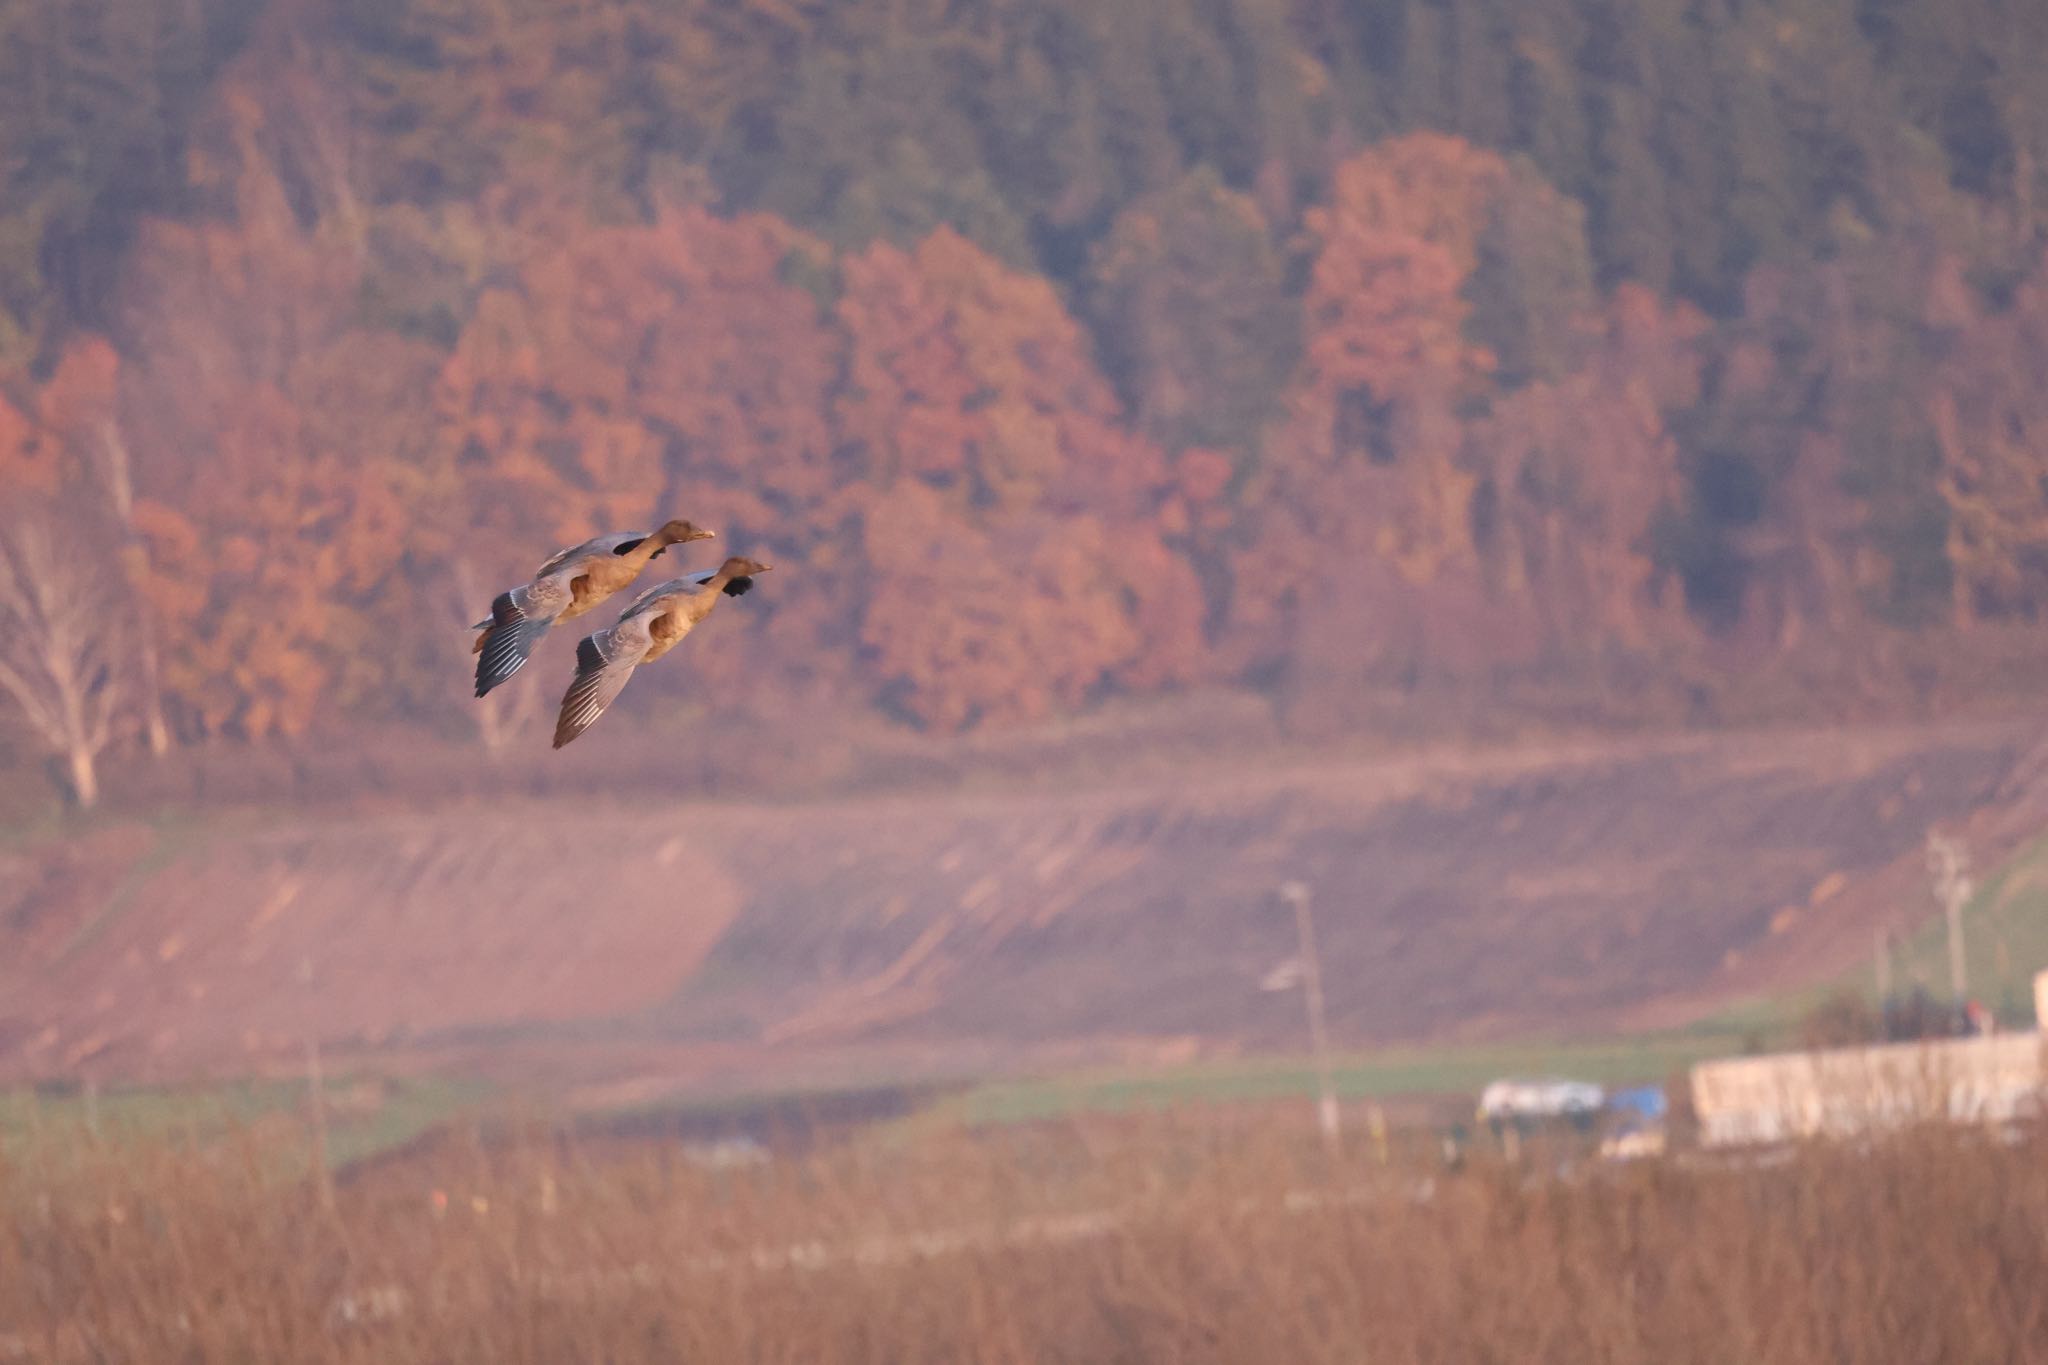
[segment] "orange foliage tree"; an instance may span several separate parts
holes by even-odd
[[[56,489],[58,469],[54,446],[33,416],[11,401],[4,391],[0,391],[0,494],[18,498],[33,493],[50,493]]]
[[[123,286],[121,327],[139,362],[120,376],[124,440],[135,447],[132,570],[140,596],[156,614],[166,701],[190,735],[258,738],[307,730],[323,707],[375,709],[419,684],[403,662],[411,613],[405,557],[430,537],[434,469],[426,462],[430,365],[420,344],[356,329],[352,316],[363,265],[353,206],[308,216],[289,188],[269,126],[284,94],[238,76],[230,78],[190,149],[189,180],[218,214],[185,222],[146,222]]]
[[[1559,381],[1535,383],[1499,401],[1489,416],[1469,426],[1466,464],[1481,474],[1473,521],[1492,596],[1509,604],[1528,645],[1554,654],[1612,647],[1637,650],[1670,642],[1684,619],[1677,587],[1660,576],[1653,552],[1653,529],[1684,494],[1678,450],[1665,415],[1697,402],[1705,318],[1687,306],[1666,307],[1645,289],[1624,285],[1597,316],[1589,318],[1574,369]]]
[[[845,658],[854,581],[834,571],[847,558],[827,407],[839,353],[814,296],[792,280],[824,270],[820,246],[764,214],[725,219],[681,208],[639,227],[585,227],[556,249],[532,251],[510,283],[485,294],[440,375],[434,409],[460,492],[451,513],[463,544],[497,578],[528,573],[544,551],[610,528],[628,529],[679,514],[718,529],[727,542],[769,559],[796,556],[812,571],[790,574],[721,631],[753,634],[746,648],[692,650],[691,666],[661,675],[693,687],[739,676],[739,659],[769,653],[792,682],[820,683],[831,644]]]
[[[1430,673],[1470,676],[1503,663],[1548,657],[1565,647],[1644,646],[1674,611],[1655,574],[1649,536],[1658,517],[1682,493],[1677,449],[1664,415],[1698,400],[1698,314],[1665,311],[1644,291],[1626,289],[1597,313],[1589,290],[1571,283],[1546,292],[1533,283],[1543,261],[1584,254],[1576,216],[1560,195],[1501,158],[1444,135],[1416,134],[1371,147],[1339,168],[1328,204],[1307,216],[1316,251],[1303,306],[1303,359],[1247,494],[1253,534],[1238,557],[1232,619],[1242,630],[1234,663],[1259,669],[1285,662],[1300,699],[1313,696],[1336,705],[1376,681],[1407,685]],[[1474,295],[1492,293],[1496,330],[1523,350],[1521,387],[1504,387],[1480,331]],[[1519,273],[1488,225],[1512,220],[1533,261]]]
[[[1011,269],[944,227],[907,253],[882,242],[846,262],[839,315],[848,337],[847,381],[835,412],[872,484],[859,500],[871,581],[861,641],[886,690],[911,714],[934,727],[1041,715],[1111,680],[1165,682],[1190,675],[1202,656],[1199,587],[1186,560],[1166,547],[1159,513],[1168,496],[1169,471],[1157,447],[1130,434],[1078,328],[1046,281]]]
[[[50,375],[39,384],[26,374],[0,377],[0,492],[55,494],[61,489],[74,492],[86,485],[99,485],[109,502],[123,508],[128,500],[126,460],[110,458],[109,444],[118,444],[117,415],[119,359],[109,341],[95,333],[81,333],[62,350]]]
[[[1302,665],[1304,649],[1343,652],[1313,666],[1350,687],[1363,669],[1401,657],[1410,668],[1434,648],[1425,637],[1449,621],[1442,595],[1454,589],[1469,599],[1479,591],[1469,509],[1480,480],[1462,464],[1458,404],[1480,391],[1493,357],[1465,334],[1472,307],[1462,294],[1474,256],[1465,223],[1472,176],[1464,143],[1434,135],[1398,140],[1392,150],[1368,151],[1339,168],[1330,203],[1307,217],[1316,252],[1303,306],[1303,359],[1286,398],[1286,415],[1267,441],[1262,468],[1247,492],[1254,505],[1254,532],[1237,559],[1232,616],[1242,630],[1239,663],[1289,658]],[[1424,592],[1439,598],[1430,612],[1417,607]]]

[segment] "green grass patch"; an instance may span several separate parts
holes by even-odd
[[[273,1081],[249,1080],[215,1086],[168,1088],[126,1087],[96,1092],[85,1088],[0,1091],[0,1144],[9,1146],[41,1138],[89,1131],[108,1138],[160,1140],[190,1137],[202,1140],[275,1113],[293,1109],[303,1096],[303,1088]]]
[[[0,1091],[0,1152],[18,1151],[37,1142],[71,1141],[81,1136],[104,1141],[176,1142],[202,1146],[262,1122],[284,1120],[303,1126],[310,1140],[313,1111],[305,1083],[291,1080],[251,1079],[204,1086],[124,1087],[95,1092],[84,1089]],[[486,1102],[494,1093],[483,1082],[435,1078],[403,1081],[336,1077],[323,1084],[330,1165],[344,1165],[396,1147]]]
[[[1344,1098],[1471,1095],[1501,1077],[1557,1075],[1608,1084],[1665,1082],[1676,1071],[1704,1059],[1740,1050],[1741,1036],[1716,1030],[1688,1030],[1636,1038],[1402,1048],[1340,1055],[1333,1066],[1333,1087]],[[1191,1103],[1231,1103],[1314,1096],[1318,1085],[1312,1062],[1302,1057],[1277,1057],[1148,1070],[1121,1069],[985,1082],[938,1106],[933,1114],[976,1125],[1024,1122],[1075,1115],[1164,1108]]]

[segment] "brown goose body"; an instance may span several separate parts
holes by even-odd
[[[493,603],[491,615],[474,625],[480,633],[472,648],[479,656],[475,695],[480,698],[515,674],[524,664],[538,640],[554,622],[580,616],[631,584],[648,563],[671,545],[716,536],[684,520],[671,520],[651,533],[631,532],[595,538],[557,553],[544,563],[529,582],[502,593]]]
[[[553,746],[558,749],[573,740],[597,720],[621,692],[638,666],[655,661],[674,648],[726,597],[746,592],[754,577],[769,570],[771,566],[734,555],[714,571],[671,580],[648,590],[628,607],[614,626],[585,637],[578,645],[578,671],[562,701]]]

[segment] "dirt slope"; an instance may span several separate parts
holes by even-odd
[[[294,1055],[308,1034],[336,1048],[401,1056],[409,1050],[705,1046],[761,1067],[850,1047],[965,1047],[998,1057],[1110,1039],[1292,1045],[1299,1002],[1257,989],[1261,974],[1293,951],[1293,923],[1272,890],[1285,877],[1314,885],[1333,1026],[1346,1042],[1566,1028],[1739,993],[1793,945],[1809,967],[1862,950],[1857,888],[1896,881],[1932,821],[1964,817],[1998,794],[2033,741],[2032,731],[2011,727],[1764,736],[1231,771],[1071,795],[898,796],[807,805],[591,810],[535,804],[322,823],[107,830],[81,841],[0,853],[0,1071],[153,1075],[261,1064]]]

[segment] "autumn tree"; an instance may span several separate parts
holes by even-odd
[[[92,807],[99,798],[98,762],[105,749],[117,737],[129,688],[126,647],[130,617],[115,570],[75,510],[49,501],[27,505],[17,502],[0,531],[0,688],[22,729],[62,766],[72,798],[81,807]]]
[[[785,668],[753,671],[815,682],[834,676],[846,661],[855,582],[829,570],[849,553],[842,496],[847,473],[835,465],[827,395],[839,365],[836,339],[822,324],[817,298],[799,282],[829,265],[819,243],[762,214],[728,219],[680,207],[642,226],[583,228],[560,249],[535,250],[514,275],[484,293],[434,386],[433,409],[458,492],[446,512],[475,571],[491,580],[528,573],[544,552],[592,534],[591,527],[631,527],[682,514],[771,559],[795,555],[817,564],[816,575],[794,574],[728,628],[770,633],[765,647]],[[665,677],[701,684],[725,653],[705,651]]]
[[[144,548],[134,524],[136,473],[132,447],[125,433],[120,405],[120,360],[111,343],[103,336],[83,333],[71,340],[39,394],[40,423],[46,439],[64,460],[73,495],[101,508],[120,545],[120,561],[132,582],[147,572]],[[139,609],[134,616],[129,652],[134,664],[136,706],[149,752],[161,758],[172,745],[161,696],[159,626],[151,613]]]
[[[112,410],[82,379],[70,409],[124,502],[133,493],[129,566],[138,597],[154,611],[167,710],[178,729],[195,738],[299,734],[327,709],[417,709],[433,695],[416,623],[424,619],[416,589],[442,536],[451,479],[435,441],[431,399],[439,358],[424,341],[362,328],[355,314],[367,268],[365,210],[339,137],[328,72],[290,57],[290,42],[282,57],[259,51],[229,74],[213,107],[196,122],[187,177],[212,213],[188,222],[151,221],[140,236],[123,290],[119,337],[136,362],[121,367]]]
[[[1247,497],[1253,534],[1237,555],[1232,618],[1239,630],[1238,667],[1283,681],[1291,712],[1303,724],[1344,724],[1374,687],[1411,688],[1427,677],[1465,677],[1668,643],[1678,625],[1651,543],[1654,528],[1684,491],[1669,415],[1698,401],[1702,318],[1684,309],[1669,314],[1646,291],[1625,289],[1604,310],[1593,300],[1576,211],[1521,165],[1438,135],[1413,135],[1371,148],[1344,164],[1327,204],[1308,216],[1317,247],[1304,304],[1304,356]],[[1492,315],[1485,331],[1519,357],[1509,377],[1480,338],[1481,300]]]
[[[320,489],[298,452],[299,419],[292,405],[276,391],[253,387],[243,390],[188,495],[175,500],[144,499],[135,516],[149,553],[142,597],[162,623],[166,644],[163,681],[187,732],[198,738],[232,735],[254,739],[302,733],[311,723],[331,674],[323,649],[332,622],[326,547],[306,532],[319,515]]]
[[[1554,660],[1669,651],[1685,637],[1682,597],[1657,555],[1657,528],[1686,495],[1683,462],[1670,417],[1698,402],[1707,321],[1687,305],[1668,306],[1638,286],[1623,286],[1601,310],[1582,319],[1563,378],[1524,386],[1467,427],[1465,463],[1479,478],[1471,510],[1475,544],[1486,571],[1489,596],[1505,605],[1498,638],[1505,658],[1517,649]]]
[[[29,412],[10,399],[4,389],[0,389],[0,494],[12,499],[33,493],[50,494],[59,486],[57,448],[36,419],[32,392],[25,396]],[[29,385],[22,381],[14,386],[17,396]]]
[[[133,526],[135,470],[119,411],[119,358],[106,339],[96,334],[78,333],[63,348],[52,371],[41,382],[22,374],[11,387],[21,406],[0,395],[0,499],[53,499],[102,528],[109,560],[118,568],[132,568],[140,549]],[[164,719],[157,680],[156,625],[147,612],[136,612],[127,629],[127,651],[134,664],[135,703],[151,753],[161,756],[168,749],[170,737]]]
[[[956,517],[937,491],[915,482],[894,489],[886,518],[869,518],[864,546],[876,584],[864,618],[863,642],[885,680],[884,697],[920,722],[949,731],[979,719],[1037,718],[1081,700],[1102,675],[1104,661],[1129,653],[1136,642],[1096,562],[1105,546],[1085,531],[1012,520],[994,537]]]
[[[1008,270],[958,235],[942,229],[908,254],[882,243],[845,263],[846,290],[839,307],[851,350],[837,417],[881,488],[864,500],[865,548],[873,573],[862,641],[887,689],[908,712],[937,727],[1044,714],[1054,704],[1070,705],[1111,677],[1141,676],[1154,684],[1187,675],[1200,653],[1200,594],[1186,561],[1164,549],[1157,517],[1168,475],[1158,448],[1123,431],[1113,394],[1088,355],[1082,332],[1043,280]]]
[[[1494,358],[1466,335],[1472,307],[1462,293],[1477,257],[1477,230],[1468,213],[1479,194],[1472,168],[1491,173],[1494,164],[1453,139],[1429,136],[1361,154],[1340,171],[1330,202],[1307,217],[1317,248],[1304,301],[1302,359],[1286,398],[1287,414],[1267,441],[1263,468],[1249,489],[1256,530],[1238,554],[1233,616],[1243,631],[1241,666],[1339,646],[1356,656],[1332,674],[1328,686],[1341,690],[1376,658],[1410,673],[1432,650],[1426,639],[1450,612],[1413,614],[1415,590],[1478,592],[1470,510],[1479,479],[1461,463],[1460,403],[1482,392]],[[1368,619],[1377,622],[1372,635],[1357,626]]]

